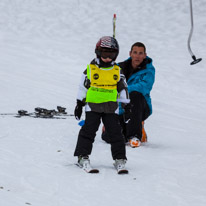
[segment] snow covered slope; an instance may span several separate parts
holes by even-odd
[[[73,155],[79,129],[77,122],[73,117],[69,117],[65,120],[25,118],[18,119],[10,116],[0,116],[0,206],[20,206],[24,205],[45,206],[97,206],[113,205],[115,206],[132,205],[151,206],[206,206],[206,150],[206,129],[205,125],[206,119],[206,64],[206,2],[203,0],[193,1],[195,26],[191,46],[197,58],[202,57],[203,61],[190,67],[191,58],[187,49],[187,41],[190,29],[189,1],[166,0],[152,1],[128,0],[122,1],[94,0],[0,0],[0,113],[16,113],[20,108],[32,112],[35,107],[45,107],[49,109],[54,109],[59,105],[67,108],[67,112],[72,114],[75,106],[77,90],[81,74],[94,55],[95,44],[101,36],[112,35],[112,22],[113,14],[117,13],[116,37],[120,45],[120,52],[117,61],[121,61],[127,58],[132,44],[137,41],[143,41],[147,47],[148,56],[152,57],[156,68],[156,80],[152,93],[153,107],[154,111],[152,116],[147,120],[145,125],[149,138],[149,142],[136,149],[127,147],[127,167],[130,171],[129,175],[119,176],[113,168],[110,147],[102,141],[98,131],[91,158],[92,165],[100,169],[100,173],[96,175],[86,174],[74,165],[76,159]]]

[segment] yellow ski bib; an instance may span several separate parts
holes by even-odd
[[[87,77],[90,81],[91,82],[90,87],[87,92],[86,101],[86,102],[97,103],[109,102],[110,101],[116,102],[117,100],[117,83],[119,82],[120,78],[120,67],[116,65],[113,66],[108,68],[99,68],[97,65],[91,64],[87,66]]]

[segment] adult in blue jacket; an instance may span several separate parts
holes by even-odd
[[[124,122],[122,117],[124,116],[124,109],[120,110],[120,119],[126,141],[130,144],[131,147],[136,147],[140,146],[141,141],[143,141],[142,136],[143,123],[152,113],[152,106],[150,94],[155,80],[155,69],[152,63],[152,58],[148,57],[146,52],[146,48],[144,44],[140,42],[137,42],[132,45],[130,53],[130,58],[124,61],[119,63],[119,65],[122,69],[122,73],[125,75],[128,86],[128,88],[130,99],[130,107],[124,108],[131,111],[130,120],[126,123]],[[106,134],[101,137],[107,142],[109,142],[109,139]],[[129,114],[127,111],[125,114]]]

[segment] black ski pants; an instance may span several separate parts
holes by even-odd
[[[130,96],[131,110],[132,112],[130,120],[125,126],[126,126],[126,139],[128,139],[135,136],[141,140],[142,136],[142,121],[144,121],[149,117],[150,113],[149,107],[144,97],[141,93],[137,92],[132,92],[129,94]]]
[[[136,136],[137,138],[141,140],[142,138],[142,121],[144,121],[149,117],[150,113],[149,107],[144,97],[141,93],[137,92],[131,92],[130,94],[131,112],[132,112],[129,123],[126,124],[124,121],[124,117],[123,115],[119,115],[119,120],[122,128],[122,132],[126,142],[132,137]],[[111,139],[109,134],[108,133],[106,129],[105,132],[102,133],[102,139],[108,143],[110,143]]]
[[[118,115],[113,113],[100,113],[94,112],[90,111],[92,112],[86,112],[86,116],[85,123],[82,127],[79,132],[76,148],[74,154],[74,156],[78,156],[82,155],[83,156],[90,155],[92,151],[93,144],[96,134],[102,119],[102,121],[111,139],[111,151],[113,159],[126,159],[126,152],[124,139],[121,131],[121,127],[119,121]]]

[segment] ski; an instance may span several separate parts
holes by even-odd
[[[99,173],[99,170],[95,168],[92,168],[90,164],[85,167],[83,167],[78,163],[76,163],[77,166],[83,170],[88,173]]]
[[[38,116],[35,114],[23,115],[25,116],[19,115],[18,114],[13,117],[17,118],[21,118],[26,117],[31,118],[35,118],[50,119],[68,119],[65,117],[52,116],[48,117],[50,116],[38,115]]]
[[[116,173],[121,174],[128,174],[130,172],[126,169],[120,169],[116,171],[118,172]]]
[[[35,108],[35,112],[28,113],[28,111],[24,110],[18,110],[18,113],[0,113],[0,116],[12,116],[17,118],[26,117],[38,118],[55,119],[67,119],[67,117],[74,116],[74,114],[67,114],[66,109],[66,108],[59,106],[57,106],[57,111],[53,109],[54,110],[50,110],[43,108],[39,107]]]

